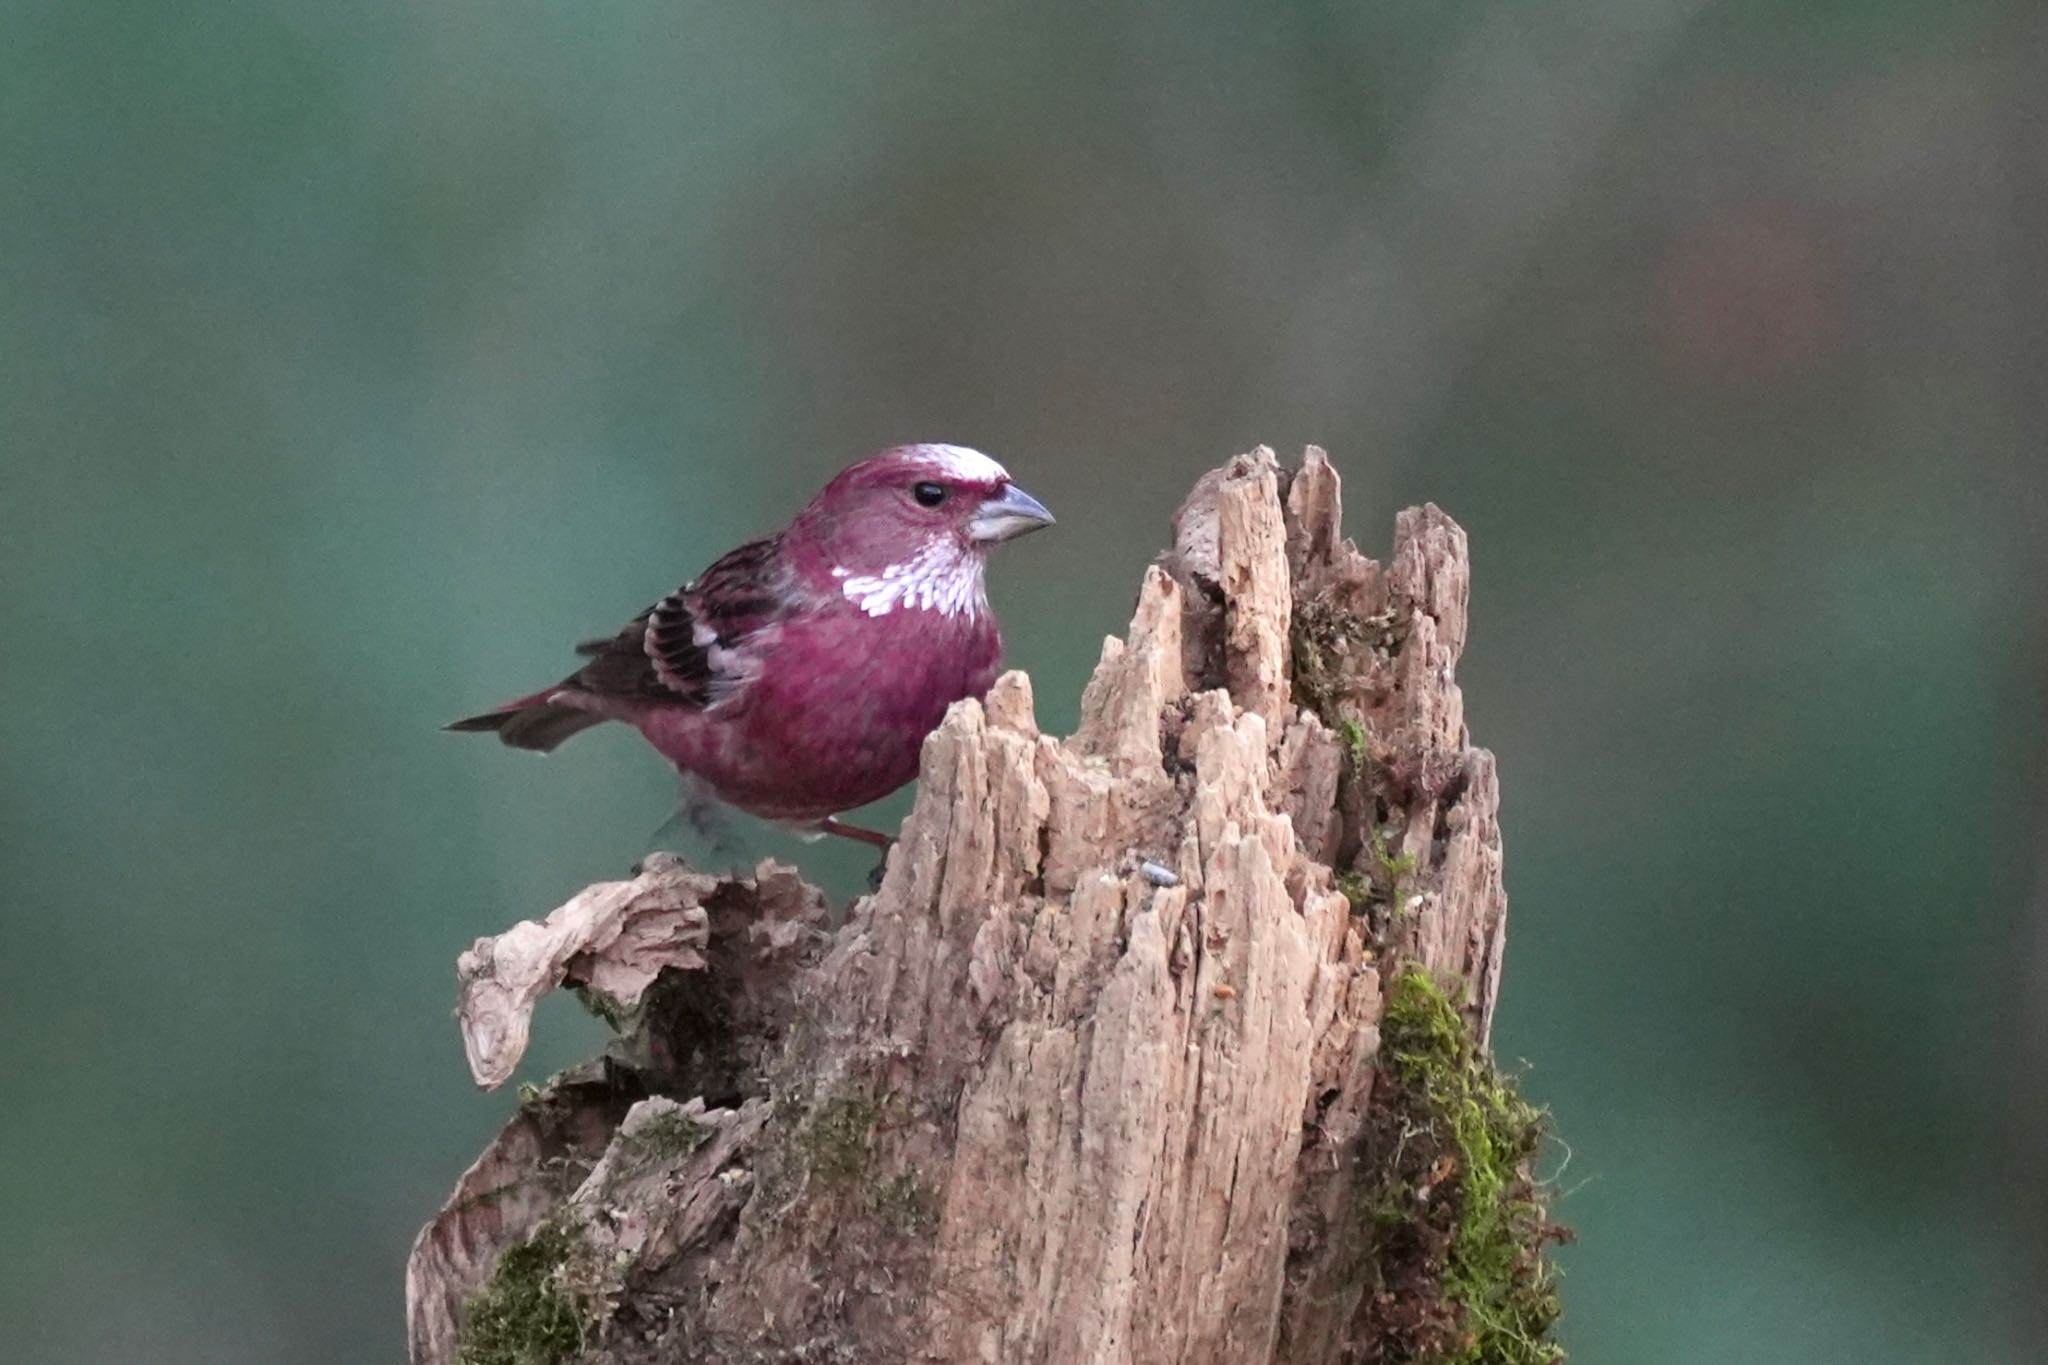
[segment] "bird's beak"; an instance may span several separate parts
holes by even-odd
[[[1040,502],[1019,488],[1005,483],[1000,491],[983,502],[966,525],[968,537],[976,543],[991,544],[1009,540],[1054,523],[1054,517]]]

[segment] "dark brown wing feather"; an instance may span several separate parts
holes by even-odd
[[[750,634],[779,618],[788,603],[788,580],[777,537],[745,543],[718,560],[695,581],[658,602],[611,637],[585,642],[576,648],[589,661],[561,685],[599,697],[707,706],[739,680],[715,658],[740,646]]]

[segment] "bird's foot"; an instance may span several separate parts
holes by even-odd
[[[883,856],[868,875],[867,881],[869,892],[879,891],[888,864],[888,852],[897,842],[894,837],[847,823],[833,817],[826,817],[815,826],[822,833],[836,835],[866,843],[881,850]]]

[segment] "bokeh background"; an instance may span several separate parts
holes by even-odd
[[[1560,0],[1555,4],[824,5],[56,2],[5,7],[0,80],[0,1357],[20,1365],[352,1365],[401,1357],[400,1269],[411,1235],[515,1102],[471,1090],[449,1015],[454,954],[653,847],[673,789],[629,733],[596,732],[545,762],[436,732],[437,723],[558,675],[568,642],[610,628],[741,538],[775,526],[840,463],[901,439],[953,439],[995,451],[1063,520],[1000,556],[992,592],[1050,725],[1071,723],[1079,684],[1193,475],[1250,444],[1326,444],[1345,475],[1352,534],[1381,551],[1398,506],[1433,498],[1472,532],[1477,582],[1465,684],[1475,738],[1501,754],[1513,929],[1497,1040],[1568,1141],[1565,1341],[1582,1363],[2039,1361],[2039,1162],[2029,889],[2042,766],[2040,456],[2048,428],[2048,25],[2037,7],[1970,0]],[[571,1005],[543,1013],[529,1078],[588,1054],[600,1035]],[[817,848],[805,865],[850,888],[860,854]]]

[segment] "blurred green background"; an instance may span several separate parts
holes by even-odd
[[[559,674],[569,642],[610,628],[741,538],[774,527],[842,462],[907,438],[955,439],[994,451],[1062,522],[999,557],[992,592],[1050,725],[1070,724],[1080,683],[1193,475],[1250,444],[1326,444],[1345,475],[1352,534],[1382,553],[1398,506],[1433,498],[1472,532],[1477,583],[1465,685],[1475,739],[1501,754],[1513,930],[1497,1042],[1568,1139],[1565,1340],[1582,1363],[2042,1360],[2024,1326],[2038,1145],[2017,1129],[2035,1072],[2019,992],[2040,735],[2042,286],[2048,267],[2048,23],[2021,4],[1566,0],[1553,4],[1077,5],[144,3],[7,5],[0,71],[0,1354],[18,1365],[385,1362],[401,1357],[401,1266],[411,1236],[514,1103],[471,1090],[449,1015],[456,952],[638,858],[671,806],[671,779],[629,733],[597,732],[543,763],[434,728]],[[526,1076],[585,1056],[599,1036],[573,1007],[549,1007]],[[816,848],[805,865],[850,887],[861,854]]]

